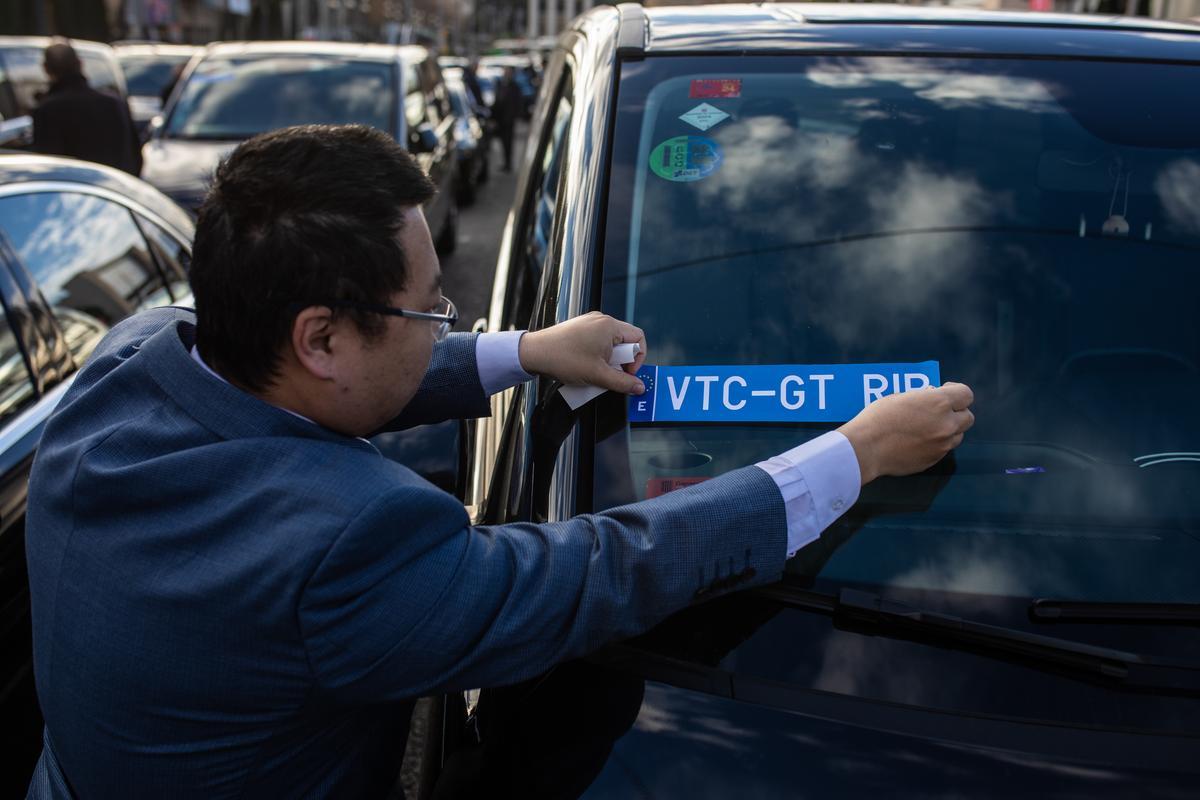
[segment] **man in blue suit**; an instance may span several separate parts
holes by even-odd
[[[970,390],[957,384],[882,399],[841,429],[763,463],[657,499],[556,524],[472,527],[461,503],[377,452],[364,437],[375,431],[488,413],[487,396],[538,373],[630,393],[643,389],[632,373],[607,367],[614,343],[646,340],[634,326],[595,313],[539,332],[446,336],[454,311],[440,294],[438,264],[420,208],[433,188],[411,158],[388,137],[361,126],[293,128],[248,140],[221,166],[199,217],[191,276],[197,311],[159,308],[118,325],[94,353],[47,426],[31,477],[27,535],[37,684],[46,723],[43,753],[28,794],[38,798],[381,797],[395,776],[414,698],[425,694],[515,682],[657,623],[717,578],[708,565],[734,564],[710,595],[777,579],[789,554],[817,537],[873,476],[919,471],[940,459],[971,425]]]

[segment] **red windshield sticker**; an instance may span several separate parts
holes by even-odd
[[[742,83],[741,79],[695,79],[691,81],[689,98],[735,98],[740,97]]]
[[[652,478],[646,481],[646,500],[680,489],[700,483],[708,479],[704,477],[679,477],[677,478]]]

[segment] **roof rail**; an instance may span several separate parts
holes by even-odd
[[[647,21],[643,7],[640,3],[622,3],[616,6],[620,17],[616,54],[618,58],[625,57],[640,57],[644,55],[647,39]]]

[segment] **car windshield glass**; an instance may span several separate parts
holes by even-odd
[[[236,140],[290,125],[360,123],[395,134],[395,77],[393,64],[322,56],[280,56],[245,58],[213,58],[205,60],[191,73],[170,115],[166,130],[168,137],[186,139]]]
[[[692,381],[690,392],[711,405],[701,421],[634,423],[598,437],[594,496],[597,509],[652,496],[770,457],[836,427],[836,422],[739,422],[737,410],[758,390],[779,405],[816,404],[822,385],[804,365],[939,363],[941,379],[965,381],[975,390],[977,423],[956,455],[931,474],[874,482],[839,524],[787,565],[791,579],[830,590],[851,584],[889,595],[904,590],[1018,598],[1049,597],[1122,602],[1198,602],[1200,592],[1200,316],[1195,311],[1200,285],[1200,108],[1191,96],[1200,66],[1070,61],[796,57],[733,60],[653,59],[623,67],[613,165],[611,192],[604,253],[602,308],[646,329],[653,365],[784,365],[769,384]],[[654,403],[670,407],[684,389],[658,381]]]
[[[157,97],[169,82],[175,69],[188,60],[188,56],[153,55],[155,56],[121,56],[119,59],[126,78],[127,90],[130,95]]]

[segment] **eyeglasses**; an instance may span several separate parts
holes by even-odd
[[[320,305],[332,308],[343,308],[394,316],[425,320],[438,323],[434,332],[435,341],[443,341],[458,320],[458,311],[452,302],[443,295],[433,312],[422,312],[380,305],[350,301],[329,301],[315,302],[307,305]]]

